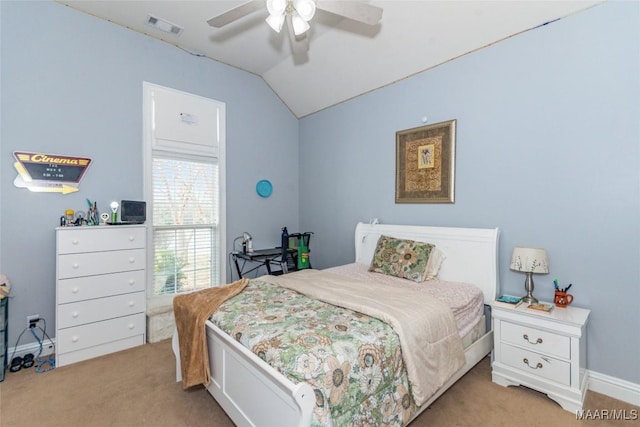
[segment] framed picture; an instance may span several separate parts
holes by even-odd
[[[455,159],[455,134],[456,120],[451,120],[434,124],[396,132],[396,182],[395,203],[454,203]]]

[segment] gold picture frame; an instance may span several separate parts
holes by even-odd
[[[456,120],[451,120],[434,124],[396,132],[396,180],[395,203],[454,203],[455,173],[455,140]]]

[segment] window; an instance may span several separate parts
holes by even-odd
[[[173,294],[207,288],[212,285],[218,285],[217,233],[218,209],[218,168],[216,163],[172,158],[153,155],[153,250],[154,254],[153,285],[153,295]]]
[[[225,245],[224,196],[224,104],[213,100],[144,82],[143,87],[143,110],[145,197],[148,207],[150,227],[148,235],[148,295],[164,306],[173,295],[219,285],[225,281],[224,260]]]

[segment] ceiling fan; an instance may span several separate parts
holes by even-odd
[[[289,34],[294,54],[304,53],[309,49],[306,34],[310,27],[308,22],[312,19],[318,9],[369,25],[375,25],[380,22],[382,15],[382,8],[361,2],[348,0],[342,1],[316,0],[251,0],[211,18],[206,22],[213,27],[220,28],[265,7],[269,13],[266,21],[273,30],[279,33],[286,21],[289,30]]]

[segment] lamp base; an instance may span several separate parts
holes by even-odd
[[[527,295],[522,299],[523,301],[524,302],[529,304],[533,303],[537,303],[539,301],[533,296],[534,284],[532,274],[531,272],[527,272],[527,274],[525,282],[525,289],[527,293]]]

